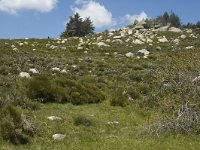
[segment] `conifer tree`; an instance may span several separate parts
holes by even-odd
[[[61,35],[62,39],[64,37],[79,37],[87,35],[93,33],[95,28],[94,27],[92,22],[89,17],[87,18],[83,21],[83,20],[77,12],[74,16],[71,16],[69,21],[66,25],[66,29]]]

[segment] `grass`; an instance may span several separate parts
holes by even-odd
[[[5,110],[7,103],[19,111],[18,117],[25,115],[31,116],[37,128],[37,132],[32,136],[27,136],[29,142],[26,144],[14,144],[4,139],[0,136],[0,149],[15,149],[19,150],[28,149],[100,149],[125,149],[130,150],[134,149],[151,150],[159,149],[174,150],[192,149],[196,150],[200,146],[199,133],[193,133],[184,134],[176,133],[170,133],[154,137],[144,134],[148,125],[153,124],[167,118],[173,118],[173,115],[177,113],[179,105],[188,102],[193,105],[198,112],[200,108],[200,104],[199,85],[191,82],[194,78],[198,76],[200,68],[199,61],[200,49],[199,34],[197,39],[187,38],[178,45],[174,45],[173,40],[168,43],[156,43],[152,46],[147,44],[137,45],[130,42],[128,47],[126,44],[118,45],[110,44],[110,47],[101,47],[91,44],[85,44],[82,50],[76,49],[80,39],[69,38],[65,44],[57,44],[58,39],[30,39],[0,40],[0,109]],[[145,48],[150,51],[150,57],[146,59],[140,59],[136,58],[138,50]],[[164,32],[157,35],[172,39],[178,38],[181,34]],[[66,134],[66,138],[62,141],[54,141],[51,136],[56,133]],[[30,79],[19,78],[19,72],[27,72],[31,75]],[[94,36],[82,38],[86,42],[88,38],[91,42],[96,42],[96,38],[100,35],[92,35]],[[51,121],[46,118],[50,116],[57,116],[63,119],[59,121]],[[34,74],[29,72],[29,68],[36,68],[40,74]],[[126,52],[132,52],[135,56],[132,58],[125,58]],[[55,67],[66,70],[65,74],[51,69]],[[27,41],[29,45],[19,46],[19,42]],[[13,43],[19,50],[13,51],[11,47]],[[186,50],[185,46],[196,46],[191,50]],[[0,121],[4,123],[6,116],[1,115]],[[107,34],[101,34],[103,39],[107,39]],[[51,44],[58,47],[54,49],[50,48]],[[161,47],[161,50],[156,50],[157,45]],[[45,100],[45,103],[40,103],[41,98]],[[125,41],[127,37],[121,39]]]

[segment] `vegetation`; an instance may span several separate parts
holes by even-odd
[[[198,28],[192,31],[184,28],[181,33],[167,32],[156,32],[152,30],[137,30],[133,29],[133,33],[128,32],[133,28],[129,28],[126,35],[120,38],[122,44],[114,44],[115,36],[120,36],[124,30],[112,31],[113,36],[109,36],[110,32],[106,32],[84,37],[72,37],[65,39],[26,39],[0,40],[0,149],[14,149],[18,150],[31,149],[136,149],[146,149],[150,150],[159,149],[186,150],[198,149],[200,145],[200,126],[199,122],[200,102],[199,72],[200,68],[200,40],[200,32]],[[145,36],[152,39],[152,43],[135,44],[132,40],[139,38],[138,34]],[[62,141],[57,141],[52,138],[52,135],[60,133],[67,135]],[[147,49],[149,52],[149,56],[145,58],[137,52],[142,49]],[[160,43],[157,39],[164,37],[170,42]],[[57,116],[61,119],[51,121],[49,116]],[[97,42],[104,42],[107,46],[99,46]],[[131,52],[134,57],[127,57],[126,54]],[[175,39],[179,39],[180,43],[174,43]],[[19,76],[23,73],[27,76]],[[164,18],[168,18],[166,13]]]
[[[61,38],[72,37],[77,36],[75,37],[80,37],[90,34],[92,34],[95,28],[94,27],[91,20],[89,19],[91,18],[87,18],[84,20],[82,19],[78,13],[77,13],[73,16],[71,16],[69,21],[66,26],[66,30],[61,34]]]
[[[164,14],[157,17],[158,18],[152,19],[146,19],[147,25],[146,23],[146,28],[150,28],[154,27],[158,25],[159,26],[165,26],[169,25],[173,27],[177,27],[177,28],[181,27],[181,22],[179,16],[177,15],[173,12],[172,12],[169,14],[168,12],[164,12]]]

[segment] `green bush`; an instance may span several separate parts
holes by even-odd
[[[64,77],[47,77],[47,75],[41,75],[36,77],[35,77],[31,80],[30,81],[27,86],[28,90],[28,94],[29,98],[38,100],[39,101],[44,103],[49,102],[57,102],[59,103],[70,102],[75,105],[85,104],[94,103],[98,103],[104,100],[106,98],[105,97],[101,90],[97,87],[91,84],[63,78]]]
[[[0,138],[1,138],[14,144],[26,144],[29,140],[29,136],[34,134],[34,133],[36,130],[35,126],[30,122],[26,120],[25,119],[20,111],[15,107],[9,104],[4,107],[0,109]],[[27,126],[27,123],[29,123],[29,126]]]
[[[119,106],[124,107],[128,104],[128,100],[125,94],[124,95],[124,91],[123,88],[118,88],[113,92],[112,99],[110,101],[110,105],[113,106]]]

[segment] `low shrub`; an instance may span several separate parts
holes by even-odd
[[[27,86],[29,98],[38,100],[39,101],[44,103],[49,102],[56,102],[61,103],[70,102],[75,105],[85,104],[94,103],[98,103],[104,100],[105,98],[104,94],[103,93],[99,88],[94,85],[88,83],[80,82],[74,80],[66,79],[62,77],[48,77],[45,75],[41,75],[31,79]]]
[[[110,101],[110,105],[113,106],[118,106],[125,107],[128,103],[128,99],[124,92],[126,92],[122,89],[124,88],[116,88],[118,89],[114,90],[112,97],[112,99]]]
[[[36,131],[35,124],[34,126],[33,122],[29,122],[29,121],[25,119],[24,114],[23,116],[19,109],[10,104],[9,104],[4,107],[0,109],[0,138],[1,138],[14,144],[25,144],[29,142],[29,136],[32,136]]]

